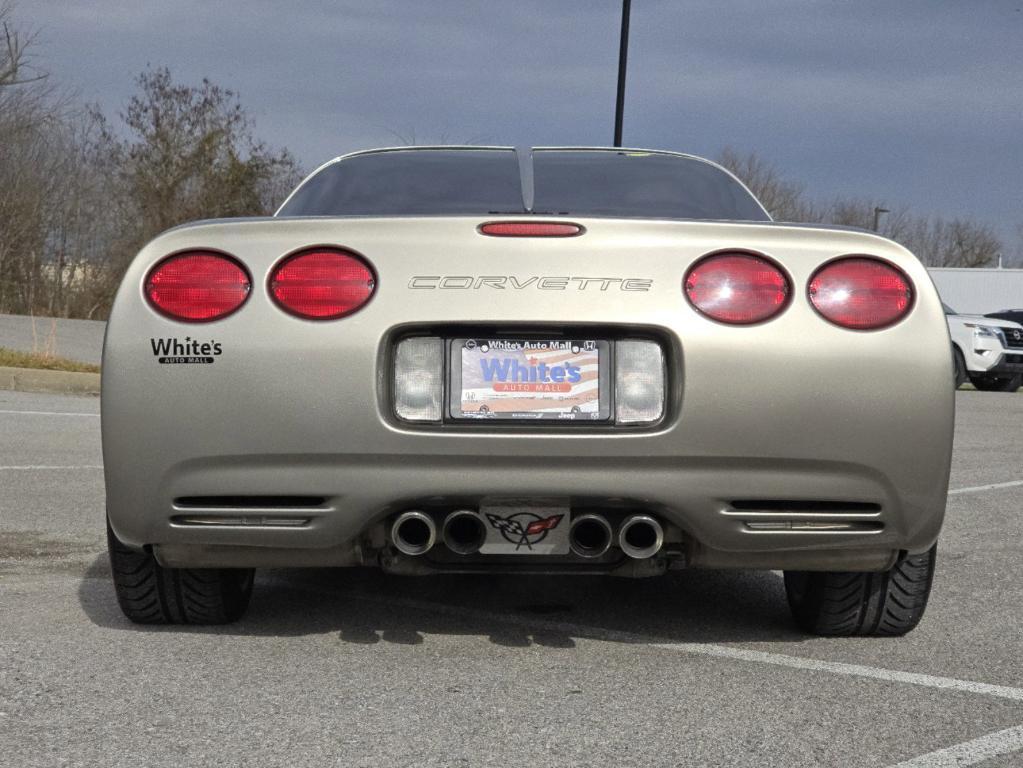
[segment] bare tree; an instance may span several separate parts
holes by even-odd
[[[233,92],[206,81],[195,87],[175,84],[166,68],[144,72],[138,79],[139,91],[129,102],[122,118],[130,136],[122,139],[97,109],[73,108],[42,80],[14,79],[0,91],[0,312],[44,313],[93,317],[105,314],[127,265],[143,242],[170,227],[194,219],[269,214],[300,179],[297,164],[286,150],[272,151],[254,137],[250,121]],[[14,49],[23,62],[25,48],[19,43]]]
[[[46,78],[46,73],[33,69],[30,60],[30,50],[35,40],[35,32],[20,30],[13,23],[14,4],[5,2],[0,5],[0,32],[2,36],[0,43],[0,88],[37,82]]]
[[[59,106],[51,98],[51,92],[44,82],[46,74],[30,68],[28,64],[33,35],[19,29],[13,20],[13,6],[6,3],[0,6],[0,150],[0,313],[33,296],[45,241],[45,208],[51,183],[46,171],[52,158],[52,130],[59,122]]]
[[[95,302],[88,312],[93,315],[105,313],[125,268],[141,245],[165,229],[196,219],[269,215],[301,178],[297,163],[287,150],[272,150],[254,136],[251,121],[234,92],[206,80],[195,86],[175,83],[168,68],[147,69],[137,79],[138,90],[120,116],[128,138],[121,138],[96,109],[91,116],[98,127],[93,145],[96,173],[110,180],[107,219],[117,221],[116,229],[107,233],[104,269],[93,276],[103,282],[93,293]]]
[[[1016,234],[1016,239],[1015,252],[1014,256],[1010,256],[1005,259],[1006,266],[1010,266],[1023,268],[1023,223],[1018,223],[1015,228]]]
[[[277,202],[269,192],[278,190],[282,176],[288,183],[296,180],[298,167],[288,150],[273,151],[253,136],[251,121],[233,92],[204,79],[198,87],[175,84],[167,68],[146,71],[136,80],[140,91],[131,99],[121,117],[132,138],[117,145],[125,190],[139,207],[146,238],[166,228],[192,219],[267,214]]]
[[[803,185],[785,179],[776,168],[762,159],[754,152],[742,154],[727,146],[717,158],[717,162],[741,179],[775,219],[783,221],[814,221],[818,214],[805,198]]]
[[[829,203],[808,201],[802,185],[787,180],[770,164],[754,153],[740,154],[731,149],[724,149],[718,161],[746,183],[776,220],[823,223],[873,230],[876,209],[881,208],[889,211],[879,221],[878,233],[904,244],[929,266],[980,267],[993,265],[1002,249],[1002,244],[992,227],[963,218],[947,221],[941,218],[913,216],[907,207],[891,205],[882,200],[847,198],[837,198]]]

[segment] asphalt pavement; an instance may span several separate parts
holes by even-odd
[[[215,628],[139,628],[126,621],[117,609],[104,551],[102,473],[97,399],[0,392],[0,766],[757,766],[985,766],[1023,766],[1023,593],[1017,583],[1023,560],[1023,395],[959,392],[952,486],[931,606],[917,631],[898,639],[819,639],[800,634],[791,625],[779,574],[767,572],[684,572],[661,579],[458,577],[403,579],[369,571],[291,570],[260,573],[250,611],[239,624]]]

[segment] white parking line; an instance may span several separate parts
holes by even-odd
[[[82,417],[99,417],[100,413],[66,412],[34,411],[35,410],[0,410],[0,414],[36,415],[57,416]]]
[[[980,492],[990,490],[1010,487],[1023,486],[1023,480],[1019,480],[971,487],[955,489],[950,489],[948,492],[949,495],[969,493]]]
[[[716,644],[664,642],[660,639],[637,634],[543,619],[482,611],[424,601],[389,596],[379,597],[363,594],[352,594],[353,598],[376,603],[431,611],[447,615],[484,619],[527,629],[539,629],[603,641],[637,644],[655,648],[689,654],[722,658],[820,672],[909,684],[923,687],[985,695],[1023,702],[1023,688],[1018,688],[923,674],[753,650]],[[299,588],[324,594],[322,590]]]
[[[47,465],[9,465],[7,466],[0,466],[0,471],[5,471],[9,470],[14,471],[21,470],[36,471],[59,470],[94,470],[103,469],[102,465],[67,465],[63,466]]]
[[[960,768],[973,765],[989,759],[1023,750],[1023,726],[1016,726],[913,758],[895,765],[890,768]]]

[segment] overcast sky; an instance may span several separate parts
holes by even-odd
[[[1023,0],[855,0],[713,0],[664,2],[634,0],[624,138],[625,145],[680,150],[714,157],[724,146],[756,151],[817,197],[866,196],[944,216],[968,215],[993,224],[1016,251],[1016,226],[1023,220]],[[116,114],[133,90],[133,77],[148,65],[168,65],[177,80],[194,83],[204,76],[238,91],[263,140],[291,149],[307,169],[349,150],[401,143],[414,135],[416,143],[611,144],[620,14],[620,0],[475,2],[447,0],[341,2],[192,0],[18,0],[17,18],[40,31],[39,63],[87,99]]]

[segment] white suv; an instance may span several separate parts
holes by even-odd
[[[992,391],[1015,392],[1023,382],[1023,325],[1010,321],[978,315],[960,315],[944,304],[947,321],[952,341],[956,383],[957,387],[968,380],[979,390]]]

